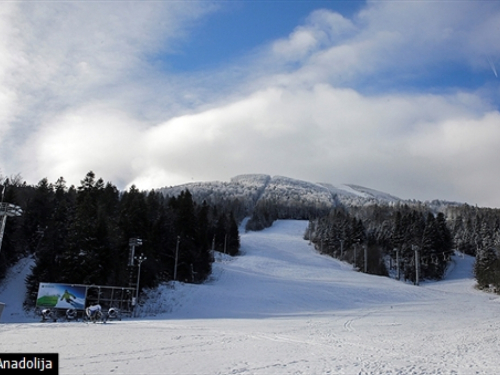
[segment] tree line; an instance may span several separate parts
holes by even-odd
[[[358,270],[373,274],[386,275],[416,282],[417,272],[420,279],[433,279],[438,280],[444,277],[453,253],[470,255],[476,258],[474,270],[478,288],[500,292],[500,210],[455,204],[441,207],[439,213],[425,204],[418,202],[413,204],[374,205],[351,207],[340,206],[334,208],[327,214],[310,221],[305,238],[313,242],[318,250],[333,257],[352,263]]]
[[[140,191],[134,186],[123,192],[89,172],[78,187],[67,187],[63,177],[51,184],[44,178],[35,186],[26,185],[18,176],[0,182],[6,188],[3,200],[18,205],[24,210],[24,216],[7,220],[0,258],[0,279],[14,262],[23,257],[33,254],[37,263],[27,281],[30,301],[34,301],[38,282],[52,282],[123,286],[131,283],[131,271],[129,267],[129,239],[138,237],[144,241],[135,254],[143,253],[148,259],[142,266],[141,285],[150,287],[173,279],[177,249],[177,280],[200,283],[210,274],[212,261],[211,248],[233,255],[239,252],[239,236],[237,223],[245,215],[252,214],[246,229],[257,230],[270,226],[277,219],[310,219],[306,237],[323,253],[350,262],[359,270],[378,275],[388,275],[415,282],[418,274],[420,279],[440,279],[444,277],[453,252],[474,256],[476,260],[474,270],[479,288],[500,292],[500,210],[470,206],[466,204],[438,204],[413,201],[385,204],[348,205],[337,202],[329,209],[319,200],[299,199],[287,190],[263,197],[250,213],[241,198],[225,195],[219,199],[212,198],[209,204],[184,189],[172,197],[158,191]]]
[[[232,213],[213,204],[197,204],[188,190],[183,191],[177,196],[170,197],[155,191],[139,191],[134,185],[122,193],[110,182],[105,183],[102,178],[97,179],[92,170],[86,174],[79,187],[68,186],[62,177],[52,184],[43,178],[35,187],[22,183],[20,178],[4,179],[5,192],[4,201],[20,206],[24,211],[22,217],[8,219],[0,255],[0,278],[5,276],[6,270],[19,259],[30,255],[34,256],[35,264],[27,280],[27,305],[34,304],[39,282],[126,286],[131,285],[135,272],[129,266],[130,247],[129,242],[132,237],[142,239],[142,245],[136,248],[136,255],[142,253],[148,258],[141,266],[141,287],[152,287],[169,280],[176,274],[178,281],[201,283],[210,273],[213,260],[212,248],[235,256],[239,251],[240,242],[237,223]]]
[[[474,268],[474,272],[478,285],[479,289],[500,293],[500,209],[490,208],[480,208],[464,204],[460,206],[452,207],[448,208],[447,215],[449,219],[449,223],[456,249],[462,253],[474,256],[476,260]]]

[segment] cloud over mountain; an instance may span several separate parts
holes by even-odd
[[[213,16],[225,10],[221,3],[197,2],[131,3],[119,8],[113,3],[5,3],[0,7],[0,145],[2,174],[19,173],[32,182],[45,177],[55,181],[60,175],[76,185],[89,169],[123,187],[135,184],[142,188],[153,188],[196,180],[223,180],[240,173],[259,172],[316,181],[350,182],[389,191],[403,198],[458,200],[480,205],[500,206],[495,187],[500,182],[497,174],[500,90],[492,68],[500,61],[500,47],[497,42],[500,8],[496,2],[367,2],[354,15],[344,15],[332,9],[316,9],[285,36],[259,46],[240,57],[202,71],[174,71],[169,65],[169,56],[182,54],[184,44],[190,43],[196,22],[207,28]]]

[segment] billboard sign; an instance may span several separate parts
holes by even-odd
[[[40,283],[38,292],[36,305],[39,307],[50,308],[56,308],[67,309],[71,308],[79,310],[83,310],[85,306],[87,287],[83,285],[60,284],[48,283]]]

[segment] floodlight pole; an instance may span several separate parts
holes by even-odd
[[[395,248],[396,256],[396,260],[397,274],[396,279],[399,280],[400,280],[400,267],[399,252],[399,248]]]
[[[418,246],[413,246],[414,251],[415,269],[415,285],[419,286],[420,270],[420,257],[419,250]]]
[[[215,234],[213,237],[212,243],[212,247],[211,252],[212,260],[214,263],[215,259]]]
[[[129,266],[133,266],[134,265],[135,253],[135,247],[137,246],[141,246],[142,244],[142,240],[138,238],[130,238],[129,243],[130,248],[129,259]]]
[[[357,254],[358,246],[360,245],[361,241],[360,239],[355,239],[353,240],[354,244],[354,260],[353,265],[354,269],[357,269]]]
[[[176,250],[175,254],[174,271],[174,281],[178,280],[177,279],[177,272],[178,256],[179,250],[180,236],[177,236]]]
[[[368,259],[367,246],[366,244],[362,247],[364,247],[364,273],[367,273],[368,267]]]
[[[141,246],[142,244],[142,240],[138,238],[130,238],[129,241],[129,247],[130,247],[128,264],[129,272],[129,286],[133,288],[134,282],[134,260],[136,259],[135,254],[135,247],[137,246]]]
[[[139,293],[140,279],[141,265],[146,259],[147,261],[147,257],[143,256],[145,255],[141,253],[142,254],[138,257],[135,257],[136,262],[137,260],[138,266],[138,272],[136,288],[136,303],[138,303]]]

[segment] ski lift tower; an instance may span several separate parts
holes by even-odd
[[[0,233],[0,251],[2,250],[1,249],[3,238],[6,223],[7,217],[17,217],[22,215],[22,210],[20,207],[10,203],[1,202],[0,205],[0,218],[1,222]]]

